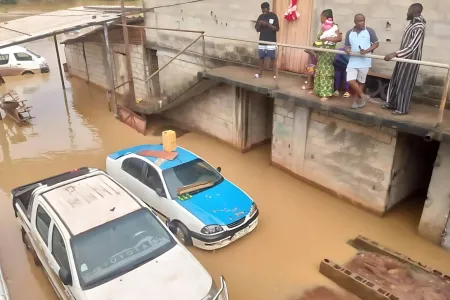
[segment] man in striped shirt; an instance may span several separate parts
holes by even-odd
[[[392,109],[394,115],[406,115],[409,111],[411,100],[420,65],[398,62],[397,61],[389,86],[387,98],[387,103],[382,106],[385,109]],[[407,19],[410,23],[404,33],[399,51],[386,55],[385,60],[389,61],[395,58],[403,58],[415,60],[421,60],[425,33],[426,23],[425,19],[421,15],[423,7],[420,3],[415,3],[410,6],[407,13]]]
[[[261,3],[262,14],[258,18],[255,27],[256,31],[260,33],[260,41],[276,43],[276,34],[279,30],[279,23],[278,18],[276,14],[270,11],[270,6],[268,2]],[[259,44],[258,48],[258,52],[260,60],[259,67],[259,72],[255,74],[255,78],[258,78],[262,76],[262,72],[264,61],[266,57],[270,58],[272,62],[273,69],[275,72],[276,64],[276,45]]]

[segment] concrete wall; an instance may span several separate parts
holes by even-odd
[[[186,55],[181,55],[164,69],[160,71],[159,78],[161,94],[165,95],[172,98],[177,94],[187,91],[196,81],[198,72],[203,71],[201,63],[197,57]],[[159,50],[157,52],[158,60],[158,64],[160,68],[166,64],[175,55],[173,51]]]
[[[435,243],[441,244],[443,238],[441,235],[446,228],[450,210],[450,186],[449,182],[450,166],[450,144],[442,142],[441,143],[428,191],[428,197],[425,203],[419,226],[419,233],[426,238]],[[450,235],[449,235],[444,238],[443,246],[450,250]],[[447,228],[447,234],[450,234],[450,229],[450,228]]]
[[[257,19],[261,12],[260,7],[262,1],[258,0],[236,1],[211,0],[188,3],[183,0],[144,0],[145,8],[158,7],[151,12],[145,14],[145,25],[151,27],[168,28],[189,30],[206,31],[206,35],[252,40],[258,40],[258,34],[254,28]],[[165,87],[164,95],[168,96],[172,93],[179,93],[186,89],[184,85],[192,79],[190,75],[196,75],[197,71],[203,70],[203,63],[201,59],[202,49],[201,39],[188,48],[189,52],[175,60],[172,64],[178,63],[178,67],[169,67],[160,73],[165,73],[164,78],[160,79],[161,85]],[[210,57],[207,61],[207,67],[212,68],[226,64],[226,62],[212,59],[217,58],[229,61],[237,61],[257,65],[259,60],[257,56],[257,44],[210,38],[205,38],[205,54]],[[160,31],[146,28],[147,46],[158,50],[158,61],[160,67],[166,62],[175,56],[177,52],[192,42],[200,34],[194,33]],[[272,4],[271,0],[267,1]]]
[[[70,74],[81,78],[89,81],[97,85],[106,89],[110,89],[109,82],[111,74],[108,67],[106,51],[106,45],[103,43],[99,43],[89,42],[84,44],[86,57],[86,61],[85,60],[83,54],[83,46],[81,42],[79,43],[69,44],[65,45],[65,52],[69,73]],[[130,45],[130,49],[132,58],[133,77],[143,79],[145,76],[145,70],[143,56],[142,45]],[[147,91],[144,81],[135,79],[134,84],[136,98],[146,99]],[[116,52],[125,53],[125,48],[123,44],[112,44],[111,47],[112,52]],[[86,63],[89,75],[86,70]],[[115,85],[119,84],[116,80]]]
[[[406,16],[407,9],[415,1],[407,0],[392,1],[386,0],[316,0],[316,7],[314,17],[313,36],[315,37],[319,29],[320,21],[320,13],[323,9],[330,8],[334,11],[335,19],[343,33],[354,26],[353,18],[356,13],[363,13],[366,17],[366,25],[373,28],[376,32],[380,41],[380,45],[375,54],[383,55],[395,51],[399,49],[403,32],[407,25]],[[422,2],[424,9],[423,15],[427,21],[427,28],[424,49],[423,60],[432,62],[449,63],[448,55],[447,54],[450,49],[450,42],[448,38],[450,34],[450,19],[447,12],[450,11],[450,1],[440,1],[434,0]],[[417,95],[439,99],[442,95],[443,89],[445,70],[431,67],[421,67],[419,77],[416,84],[416,91]],[[376,71],[390,74],[393,70],[395,63],[376,60],[373,64],[373,70]],[[390,30],[386,30],[386,25],[388,21],[391,25]]]
[[[191,3],[187,3],[183,0],[144,0],[144,5],[146,8],[155,7],[154,11],[145,14],[145,25],[154,27],[204,31],[209,35],[242,39],[258,40],[258,35],[254,28],[256,20],[261,13],[260,8],[262,1],[258,0],[236,1],[210,0]],[[223,58],[240,60],[250,62],[256,55],[256,48],[254,44],[222,40],[218,40],[207,38],[206,51],[208,54]],[[147,29],[146,34],[149,41],[160,46],[165,46],[177,49],[181,49],[199,35],[195,33],[182,33],[151,30]],[[197,42],[191,49],[201,53],[201,42]],[[271,0],[267,1],[272,4]],[[172,5],[176,3],[180,5]]]
[[[236,89],[228,85],[220,85],[199,95],[182,105],[172,110],[165,113],[164,115],[169,118],[185,124],[194,129],[200,130],[231,144],[236,146],[236,116],[235,111],[236,105]]]
[[[297,106],[287,101],[275,99],[274,125],[272,143],[272,162],[350,199],[356,203],[379,213],[384,213],[386,205],[387,193],[389,187],[396,142],[396,132],[386,128],[378,126],[367,127],[356,124],[341,116],[320,114]]]

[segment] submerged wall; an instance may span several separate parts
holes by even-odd
[[[78,43],[68,44],[65,45],[65,53],[69,74],[78,77],[95,84],[105,89],[110,89],[109,81],[111,76],[108,65],[107,56],[107,52],[105,43],[95,42],[84,42],[85,61],[83,50],[83,44],[79,41]],[[143,56],[142,45],[130,45],[130,49],[132,64],[133,77],[138,78],[134,80],[134,85],[136,98],[146,99],[147,95],[147,89],[143,80],[145,76],[144,58]],[[114,53],[125,53],[125,46],[122,44],[111,44],[111,56],[114,60]],[[117,69],[114,71],[118,72],[119,65],[117,61],[113,65]],[[115,87],[122,83],[115,80]],[[119,94],[123,89],[118,90]]]
[[[397,135],[396,131],[378,126],[365,126],[354,122],[344,117],[332,114],[323,114],[300,107],[287,101],[275,99],[274,124],[272,146],[272,162],[298,175],[329,189],[359,205],[381,214],[385,212]]]
[[[428,191],[428,197],[425,203],[419,226],[419,233],[426,238],[431,241],[438,244],[442,243],[445,248],[450,250],[450,228],[448,222],[450,207],[450,182],[449,178],[450,174],[450,143],[441,142],[439,150]],[[447,225],[447,236],[442,235],[446,229]]]

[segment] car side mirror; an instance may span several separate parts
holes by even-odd
[[[217,171],[220,173],[222,170],[220,166],[218,168],[217,166]]]
[[[63,267],[61,267],[58,273],[58,275],[62,283],[67,286],[70,285],[68,286],[72,285],[72,277],[70,271],[67,270]]]

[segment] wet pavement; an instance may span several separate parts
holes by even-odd
[[[178,139],[178,144],[205,158],[215,166],[221,166],[225,176],[242,188],[255,200],[260,210],[260,224],[253,233],[223,249],[212,252],[190,249],[216,280],[223,274],[229,286],[230,298],[234,300],[255,299],[261,300],[286,299],[299,294],[305,287],[318,284],[334,287],[332,283],[318,272],[320,261],[325,258],[343,262],[351,258],[356,251],[345,242],[359,234],[364,235],[424,263],[435,267],[443,272],[450,273],[450,265],[447,252],[419,237],[416,231],[421,211],[421,203],[406,203],[400,206],[383,218],[372,215],[300,181],[277,169],[270,166],[270,146],[263,146],[243,155],[229,146],[207,136],[196,133],[187,133]],[[52,40],[46,40],[26,45],[30,49],[45,57],[49,62],[51,70],[50,74],[15,77],[5,77],[6,86],[1,87],[1,92],[14,87],[32,106],[33,126],[20,128],[7,119],[0,122],[0,260],[12,299],[52,300],[56,297],[42,270],[36,268],[22,243],[18,223],[15,221],[9,191],[17,186],[81,166],[90,166],[104,169],[106,156],[113,151],[138,144],[160,142],[160,137],[140,135],[130,128],[116,120],[108,110],[105,91],[74,78],[67,80],[67,102],[62,91]]]

